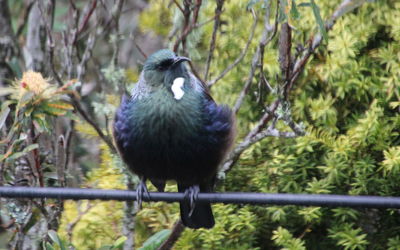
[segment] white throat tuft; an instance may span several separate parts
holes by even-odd
[[[182,90],[185,79],[183,77],[179,77],[175,79],[174,79],[173,83],[171,87],[171,89],[174,95],[174,97],[176,100],[180,100],[183,96],[184,95],[184,91]]]

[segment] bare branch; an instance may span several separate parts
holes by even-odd
[[[97,0],[92,0],[90,7],[87,12],[83,18],[83,21],[82,21],[77,29],[76,33],[74,34],[74,38],[72,44],[74,44],[75,45],[78,39],[79,34],[80,34],[83,32],[87,25],[90,19],[90,18],[94,12],[95,9],[97,5]]]
[[[134,41],[135,45],[135,46],[143,57],[146,59],[147,59],[147,55],[146,54],[136,42],[137,41]]]
[[[70,95],[71,99],[72,97],[72,102],[74,106],[74,107],[89,125],[91,125],[93,129],[95,129],[100,138],[105,142],[113,153],[115,153],[117,152],[115,147],[113,144],[111,139],[104,134],[102,130],[89,116],[85,111],[81,105],[80,105],[79,101],[74,98],[74,97]]]
[[[281,73],[284,84],[284,91],[283,95],[285,100],[287,99],[287,89],[289,78],[291,71],[291,48],[292,44],[291,33],[291,28],[288,22],[286,22],[281,25],[281,30],[279,40],[279,58],[278,60],[280,65]]]
[[[200,9],[202,2],[202,0],[196,0],[196,3],[193,12],[193,16],[191,21],[190,22],[190,17],[192,12],[191,7],[191,0],[185,0],[184,3],[184,11],[183,9],[184,21],[183,30],[181,35],[175,42],[173,48],[173,52],[177,52],[180,43],[182,43],[182,48],[185,55],[185,47],[186,39],[190,32],[196,27],[198,19]]]
[[[270,127],[257,133],[253,136],[252,137],[248,137],[236,146],[234,150],[232,151],[228,157],[228,158],[223,164],[219,172],[225,174],[228,172],[237,161],[242,153],[252,145],[257,142],[267,137],[293,138],[298,137],[298,135],[294,132],[285,132],[279,131],[279,130],[272,127]]]
[[[217,16],[214,16],[208,19],[209,20],[204,21],[201,23],[197,23],[194,28],[196,28],[196,29],[201,27],[211,22],[217,18]]]
[[[224,0],[217,0],[216,3],[217,5],[215,9],[215,18],[213,30],[209,47],[209,51],[206,63],[206,66],[204,76],[204,80],[207,81],[211,62],[215,48],[216,42],[217,32],[220,26],[221,20],[221,15],[224,2]]]
[[[66,229],[68,237],[69,242],[72,242],[73,232],[73,230],[77,224],[81,221],[82,217],[88,213],[94,206],[94,204],[87,202],[86,208],[82,211],[81,206],[81,201],[78,201],[78,216],[71,222],[67,224]]]
[[[264,50],[264,47],[272,40],[276,33],[276,29],[277,25],[275,25],[273,30],[272,31],[269,24],[269,20],[270,16],[269,14],[270,10],[271,9],[267,7],[265,11],[264,20],[264,26],[262,35],[259,44],[255,53],[252,60],[250,70],[248,77],[240,94],[239,95],[233,108],[233,113],[237,114],[242,104],[244,99],[248,92],[250,88],[255,72],[257,66]],[[279,1],[277,1],[278,4],[276,8],[278,13],[279,4]],[[276,17],[275,23],[277,23],[277,19]],[[268,37],[269,33],[271,35]]]
[[[67,154],[66,151],[66,142],[63,135],[60,135],[58,138],[57,142],[56,153],[56,168],[59,185],[62,187],[64,187],[66,186],[65,175],[65,163]]]
[[[88,61],[91,57],[94,46],[96,39],[95,34],[93,33],[91,33],[88,38],[87,41],[85,50],[79,65],[77,65],[77,77],[78,81],[82,81],[81,80],[84,75],[86,71],[86,65]]]
[[[182,7],[177,1],[178,0],[173,0],[173,1],[175,4],[179,9],[182,13],[183,15],[185,12]]]
[[[235,61],[226,68],[224,69],[222,73],[212,80],[208,82],[208,87],[210,87],[215,84],[215,83],[221,79],[234,68],[238,65],[247,53],[249,47],[254,36],[255,31],[257,22],[257,17],[254,11],[254,9],[251,9],[251,10],[253,17],[254,20],[249,37],[244,48],[241,52],[239,56],[235,59]]]
[[[119,47],[119,38],[120,34],[119,27],[119,21],[123,6],[124,2],[124,0],[117,0],[117,1],[112,12],[112,14],[115,24],[115,38],[112,44],[113,44],[113,63],[114,65],[118,65]]]

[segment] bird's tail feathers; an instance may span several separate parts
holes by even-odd
[[[211,204],[197,201],[193,210],[192,211],[189,199],[184,201],[180,202],[180,210],[182,223],[187,227],[195,229],[202,228],[212,228],[215,223],[212,211]],[[178,183],[178,192],[184,192],[191,186],[184,185]],[[200,191],[208,191],[210,190],[205,190],[200,187]]]

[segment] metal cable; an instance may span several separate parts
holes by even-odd
[[[275,193],[271,194],[265,193],[243,193],[238,192],[234,193],[198,193],[198,202],[224,203],[243,204],[258,204],[281,205],[325,206],[334,207],[353,207],[376,208],[400,208],[400,197],[365,196],[314,194],[283,194]],[[0,197],[5,198],[46,198],[67,199],[80,200],[78,199],[99,200],[117,200],[121,201],[128,200],[136,200],[136,191],[118,190],[89,189],[83,188],[50,188],[28,187],[3,187],[0,187]],[[154,201],[177,202],[185,199],[184,193],[158,192],[150,192],[143,195],[143,201]]]

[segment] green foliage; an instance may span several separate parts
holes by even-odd
[[[319,8],[315,2],[314,0],[310,0],[310,2],[314,16],[318,25],[318,27],[324,39],[327,40],[328,38],[327,32],[326,31],[324,22],[321,16]]]
[[[68,239],[73,245],[79,249],[95,249],[109,245],[115,245],[115,242],[123,236],[121,230],[121,222],[123,215],[123,203],[116,201],[84,201],[78,202],[70,201],[66,201],[64,205],[65,209],[59,231],[60,236],[64,239]],[[115,161],[109,149],[105,144],[101,144],[101,163],[99,168],[94,169],[88,173],[86,185],[93,188],[114,189],[124,189],[125,187],[121,169],[118,165],[119,163]],[[75,225],[70,229],[70,223]],[[97,237],[91,237],[94,233]]]
[[[293,236],[288,230],[278,226],[277,230],[273,231],[272,241],[273,240],[279,246],[286,250],[305,250],[304,242],[298,238],[294,238]]]
[[[330,17],[337,5],[336,1],[321,0],[317,1],[281,1],[280,21],[288,20],[293,27],[292,41],[303,43],[316,34],[316,26],[324,38],[324,43],[316,52],[294,87],[288,105],[279,107],[279,116],[290,114],[297,123],[301,122],[307,132],[305,136],[293,139],[267,138],[253,145],[244,152],[236,166],[227,174],[225,182],[218,187],[218,191],[269,192],[400,196],[399,186],[400,180],[400,115],[400,27],[400,2],[380,0],[365,4],[360,8],[339,18],[327,35],[321,20]],[[216,224],[212,230],[185,230],[176,244],[175,249],[385,249],[399,249],[400,241],[398,234],[400,221],[397,211],[388,210],[283,206],[244,206],[213,204]],[[223,24],[218,31],[213,60],[210,69],[210,79],[216,77],[239,56],[248,38],[252,14],[245,9],[253,8],[258,17],[255,37],[250,43],[249,52],[238,65],[212,88],[212,95],[218,102],[233,105],[247,77],[252,55],[256,49],[262,28],[262,17],[265,9],[270,3],[274,14],[276,1],[251,1],[225,1],[222,16]],[[114,242],[121,236],[120,225],[123,204],[96,202],[93,209],[88,212],[73,230],[73,244],[82,248],[93,248]],[[267,78],[274,89],[272,93],[262,92],[257,84],[253,84],[237,117],[238,140],[242,139],[248,130],[254,127],[263,109],[279,92],[278,38],[275,38],[265,49],[263,68]],[[177,204],[158,203],[146,203],[136,218],[136,247],[144,246],[147,239],[163,237],[179,216]],[[182,15],[175,5],[168,9],[162,0],[152,1],[149,7],[140,15],[140,29],[144,32],[149,32],[166,37],[172,31],[181,29]],[[88,172],[88,186],[108,188],[122,187],[123,180],[119,164],[102,145],[101,150],[101,168]],[[188,37],[188,53],[197,69],[201,72],[207,57],[213,28],[213,21],[198,28]],[[97,103],[92,102],[97,112],[109,117],[118,103],[115,96],[103,94]],[[108,67],[103,71],[113,90],[119,83],[122,75],[137,79],[137,73],[133,70],[124,73],[117,68]],[[65,226],[75,218],[77,205],[67,203],[60,234],[66,238]],[[200,12],[199,23],[203,23],[214,16],[215,1],[206,1]],[[76,124],[77,131],[87,138],[96,138],[96,132],[85,124]],[[283,122],[278,120],[276,127],[283,130],[289,127]],[[5,108],[0,116],[0,126],[3,117],[8,115]],[[92,235],[102,238],[102,242],[94,242]],[[167,191],[177,190],[171,185],[167,185]],[[263,95],[264,102],[257,102],[259,95]]]
[[[348,223],[343,223],[345,224],[340,225],[336,227],[336,226],[329,230],[329,237],[333,238],[333,239],[337,240],[337,244],[341,246],[345,249],[365,249],[369,242],[365,240],[365,239],[367,235],[366,234],[362,234],[362,229],[359,228],[353,229],[353,225]]]
[[[400,236],[398,236],[388,239],[388,246],[387,244],[388,248],[386,249],[391,250],[396,250],[400,249]]]
[[[66,250],[67,248],[65,242],[60,239],[57,233],[53,230],[49,230],[48,233],[49,238],[52,240],[53,244],[52,246],[49,242],[45,242],[45,249],[48,250],[58,249],[62,250]]]
[[[256,225],[258,224],[257,219],[251,211],[250,206],[239,207],[235,205],[227,205],[217,204],[213,206],[213,211],[216,218],[218,218],[214,227],[210,230],[204,229],[195,230],[187,229],[176,244],[175,243],[174,249],[252,249],[259,249],[251,244],[255,239]]]
[[[143,244],[141,248],[138,249],[140,250],[153,250],[158,249],[159,246],[167,239],[171,232],[172,231],[168,229],[164,229],[164,230],[158,232],[152,236],[147,240]]]
[[[0,141],[0,149],[4,148],[4,154],[0,154],[0,161],[6,161],[11,162],[38,148],[38,144],[27,145],[26,140],[33,134],[47,133],[51,131],[50,122],[51,119],[58,116],[65,116],[76,119],[72,112],[73,108],[71,104],[63,100],[68,93],[75,93],[72,86],[75,83],[72,81],[59,88],[50,84],[48,79],[44,79],[40,73],[28,71],[23,74],[22,79],[16,80],[11,87],[4,92],[5,95],[10,95],[8,100],[2,103],[0,113],[0,129],[4,126],[7,119],[12,121],[11,125],[2,131],[7,131]],[[27,130],[32,130],[30,135],[25,134]],[[10,106],[15,107],[11,113]]]

